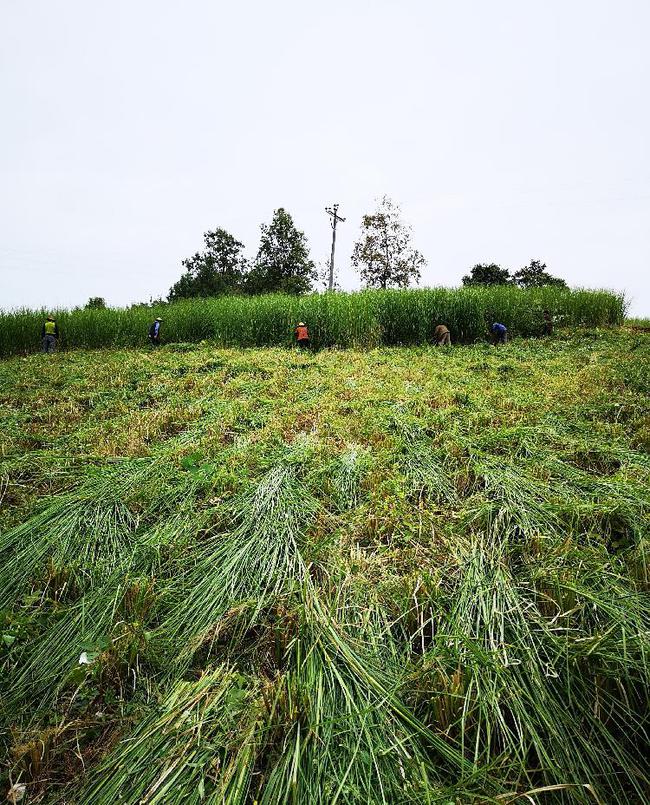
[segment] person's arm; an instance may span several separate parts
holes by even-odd
[[[59,330],[58,325],[59,324],[55,323],[55,327],[54,334],[57,339],[59,336]]]
[[[41,337],[44,338],[45,336],[45,325],[44,323],[42,324]]]

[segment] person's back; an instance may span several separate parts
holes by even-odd
[[[493,337],[493,342],[496,346],[496,344],[505,344],[507,340],[507,330],[506,326],[498,322],[492,324],[491,330]]]
[[[58,325],[52,316],[48,316],[42,327],[41,335],[42,341],[42,351],[48,353],[54,352],[56,349],[57,341],[59,334]]]
[[[435,327],[434,333],[434,341],[436,346],[451,345],[450,332],[448,328],[444,324],[440,324]]]
[[[298,345],[302,347],[307,347],[309,344],[309,334],[308,329],[304,322],[300,322],[295,329],[295,334]]]

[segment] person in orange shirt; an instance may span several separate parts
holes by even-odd
[[[304,322],[299,322],[295,330],[295,334],[298,346],[302,348],[306,348],[309,347],[310,341],[308,329]]]

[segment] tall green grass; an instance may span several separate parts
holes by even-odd
[[[527,291],[505,287],[481,288],[366,291],[352,293],[314,294],[304,297],[273,295],[254,297],[225,297],[185,301],[156,307],[141,306],[125,309],[54,311],[61,332],[60,347],[65,348],[125,347],[146,344],[149,325],[155,316],[164,318],[162,334],[164,342],[193,342],[209,339],[225,346],[267,346],[292,344],[295,324],[302,319],[308,324],[315,348],[417,344],[431,342],[435,326],[443,321],[450,327],[453,340],[468,342],[485,337],[489,325],[495,320],[505,323],[513,335],[534,335],[542,332],[544,308],[551,310],[558,324],[595,326],[619,324],[624,320],[626,305],[624,295],[615,292],[578,290],[568,291],[546,288]],[[20,310],[0,314],[0,356],[31,352],[40,348],[40,333],[45,311]]]

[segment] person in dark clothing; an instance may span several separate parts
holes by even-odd
[[[42,341],[42,352],[47,353],[52,353],[56,351],[57,343],[59,335],[59,331],[58,326],[54,318],[49,314],[42,327],[41,335]]]
[[[450,330],[444,324],[440,324],[435,327],[434,333],[434,340],[436,346],[451,346]]]
[[[304,322],[299,322],[295,330],[295,334],[297,343],[300,348],[308,348],[310,344],[310,341],[308,329]]]
[[[546,336],[551,336],[553,333],[553,319],[552,314],[547,310],[543,310],[543,316],[544,320],[543,333]]]
[[[161,342],[160,331],[162,319],[156,318],[152,324],[149,330],[149,339],[153,347],[159,346]]]
[[[507,344],[507,328],[501,323],[496,322],[492,324],[491,330],[492,336],[492,341],[493,345],[503,344]]]

